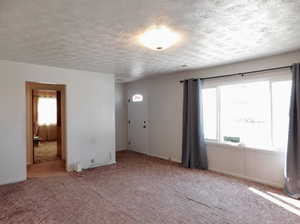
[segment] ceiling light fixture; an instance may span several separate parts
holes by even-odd
[[[158,51],[161,51],[171,47],[172,46],[180,40],[180,36],[178,33],[174,32],[167,27],[165,26],[152,26],[152,27],[139,36],[138,41],[144,46],[150,49]]]

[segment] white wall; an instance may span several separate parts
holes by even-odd
[[[130,90],[145,88],[147,92],[149,104],[149,154],[166,159],[170,158],[175,161],[181,161],[182,115],[182,85],[178,82],[183,79],[212,76],[260,69],[274,67],[289,65],[296,62],[300,62],[300,51],[291,53],[239,63],[195,71],[176,73],[146,80],[139,81],[127,84],[127,88]],[[208,144],[208,151],[209,169],[221,172],[243,177],[272,185],[281,187],[283,182],[284,159],[284,155],[279,153],[245,148],[238,148],[227,145]]]
[[[127,92],[125,84],[116,83],[115,86],[115,104],[116,128],[116,149],[117,151],[126,150],[128,141],[127,138],[128,119],[127,100],[127,96],[126,92]]]
[[[66,85],[66,101],[67,145],[67,163],[68,169],[72,169],[73,165],[79,160],[84,168],[91,166],[90,159],[95,158],[95,165],[101,165],[115,163],[115,118],[114,113],[115,101],[114,76],[112,75],[65,69],[5,61],[0,61],[0,184],[10,183],[20,181],[26,179],[26,124],[25,81],[64,84]]]

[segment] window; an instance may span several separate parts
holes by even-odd
[[[143,95],[139,94],[136,94],[132,96],[132,102],[142,102],[143,100]]]
[[[56,124],[57,122],[57,105],[56,98],[44,97],[39,97],[38,102],[38,124],[41,125],[49,125]]]
[[[272,85],[273,104],[272,102],[273,109],[272,107],[273,113],[273,137],[274,145],[279,146],[277,147],[282,148],[286,147],[287,143],[288,135],[289,113],[290,98],[291,92],[291,81],[281,81],[277,82],[273,82]]]
[[[249,147],[268,149],[285,149],[287,144],[288,124],[289,120],[288,116],[291,86],[291,80],[278,81],[270,79],[270,80],[241,83],[229,85],[219,85],[214,88],[203,89],[204,135],[207,140],[214,140],[221,143],[228,143],[243,144]]]
[[[227,142],[226,141],[239,143],[243,143],[249,146],[270,146],[270,121],[271,117],[270,112],[270,99],[269,82],[255,82],[246,84],[225,86],[220,86],[220,97],[221,95],[220,104],[221,108],[220,119],[220,123],[221,141]]]
[[[217,111],[216,92],[216,88],[208,88],[210,89],[205,89],[202,91],[203,105],[203,118],[205,122],[204,123],[204,130],[205,138],[211,140],[216,140],[217,138]]]

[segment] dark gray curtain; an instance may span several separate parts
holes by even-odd
[[[290,109],[290,115],[289,128],[288,143],[286,163],[285,178],[285,192],[290,196],[294,198],[300,198],[300,64],[293,64],[292,67],[292,87]]]
[[[184,80],[184,90],[183,113],[183,127],[182,150],[182,163],[184,167],[189,168],[195,168],[206,169],[208,168],[207,157],[207,152],[206,145],[204,140],[203,125],[203,119],[202,96],[201,90],[202,88],[202,82],[200,79],[196,80]]]

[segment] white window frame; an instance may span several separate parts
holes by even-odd
[[[217,115],[216,119],[217,119],[216,135],[217,139],[205,139],[206,142],[221,145],[228,145],[240,148],[242,147],[261,150],[272,151],[278,151],[282,150],[278,148],[274,145],[274,137],[273,106],[272,83],[279,81],[289,81],[292,79],[292,75],[287,72],[270,72],[270,73],[235,77],[221,78],[214,80],[210,80],[204,81],[203,89],[216,88],[216,101]],[[221,129],[220,125],[221,107],[221,95],[220,90],[221,86],[228,85],[240,84],[245,83],[257,82],[259,81],[269,81],[270,101],[269,110],[270,108],[270,125],[271,131],[270,135],[271,145],[267,148],[260,147],[258,146],[254,148],[243,144],[244,143],[235,143],[225,142],[221,140]]]

